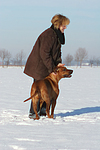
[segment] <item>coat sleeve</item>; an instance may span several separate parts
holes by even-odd
[[[43,38],[42,36],[40,47],[40,56],[44,64],[48,69],[48,72],[51,73],[56,66],[55,65],[52,54],[52,50],[54,43],[54,38],[50,36],[44,36]]]
[[[59,49],[56,62],[56,66],[60,63],[62,63],[61,54],[61,49]]]

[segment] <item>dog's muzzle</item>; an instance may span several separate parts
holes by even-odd
[[[70,70],[69,73],[69,75],[65,74],[65,75],[62,76],[64,77],[66,77],[69,78],[73,76],[71,75],[73,72],[73,70]]]

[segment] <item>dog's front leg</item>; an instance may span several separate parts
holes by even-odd
[[[51,118],[49,111],[50,111],[50,100],[46,100],[46,113],[49,119],[50,118]]]
[[[52,104],[51,113],[51,118],[55,119],[54,118],[54,111],[56,104],[56,100],[53,100]]]

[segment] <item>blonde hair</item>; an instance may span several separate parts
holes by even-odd
[[[51,21],[51,23],[55,26],[53,27],[58,29],[60,26],[61,25],[68,25],[70,22],[69,18],[67,18],[67,17],[60,14],[57,14],[54,16],[53,17]]]

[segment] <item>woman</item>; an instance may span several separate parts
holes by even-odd
[[[70,20],[66,17],[60,14],[58,14],[54,16],[51,21],[52,24],[50,28],[46,29],[43,33],[41,33],[36,42],[30,54],[26,63],[25,70],[24,68],[24,73],[33,78],[34,78],[34,81],[43,79],[50,74],[57,65],[64,65],[62,64],[61,55],[61,45],[64,45],[65,43],[64,31],[66,28],[66,24],[67,26],[70,22]],[[39,111],[39,103],[37,107],[37,108],[40,115],[46,115],[46,111],[45,113],[46,108],[46,104],[45,101],[42,107],[41,111]],[[29,116],[30,118],[34,118],[34,111],[32,105],[32,101],[31,103],[30,113]]]

